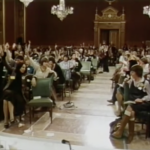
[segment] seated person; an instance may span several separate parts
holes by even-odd
[[[65,78],[63,74],[62,69],[60,67],[55,61],[54,57],[50,57],[49,60],[49,67],[56,72],[58,77],[57,82],[57,84],[64,84],[65,82]],[[54,85],[55,85],[55,84],[54,83]],[[57,86],[56,85],[56,87],[57,87]]]
[[[34,68],[35,72],[35,76],[38,78],[47,78],[50,73],[54,73],[55,77],[58,75],[52,70],[48,67],[48,59],[46,57],[42,57],[39,62],[39,64],[32,59],[32,58],[28,56],[29,62],[30,60],[30,65]]]
[[[119,58],[119,67],[117,68],[116,69],[111,80],[115,82],[116,83],[117,83],[119,78],[120,74],[124,72],[124,68],[127,67],[127,62],[128,64],[127,57],[127,53],[123,52],[121,52],[121,56]]]
[[[64,59],[64,53],[61,53],[58,59],[57,63],[61,63]]]
[[[80,71],[82,67],[82,65],[80,61],[79,62],[78,57],[77,59],[75,53],[72,54],[72,59],[70,61],[73,65],[71,76],[71,77],[73,80],[73,88],[74,90],[78,89],[80,85],[80,81],[81,77],[80,75]]]
[[[121,72],[119,72],[115,75],[114,79],[116,80],[114,80],[116,84],[115,85],[115,86],[111,100],[106,100],[110,103],[116,104],[115,103],[118,99],[118,115],[122,114],[121,113],[121,107],[120,103],[122,103],[123,96],[122,98],[123,92],[123,87],[121,87],[117,84],[121,82],[120,78],[121,80],[122,76],[121,78]],[[137,64],[137,61],[135,60],[130,60],[128,63],[128,67],[127,69],[125,65],[125,69],[123,69],[125,74],[124,78],[127,78],[130,74],[130,70],[133,65]],[[119,92],[120,92],[120,90],[122,94],[121,96]]]
[[[137,61],[135,60],[129,60],[128,64],[128,68],[126,68],[125,76],[122,78],[124,79],[122,83],[117,85],[119,85],[119,86],[116,91],[116,99],[118,102],[118,110],[117,115],[120,116],[122,111],[121,109],[124,108],[123,102],[124,92],[124,84],[126,80],[130,79],[130,71],[132,67],[133,66],[137,64]]]
[[[131,67],[130,73],[132,78],[128,81],[127,82],[129,86],[130,91],[129,92],[129,101],[131,101],[133,102],[129,104],[131,105],[128,105],[124,113],[124,115],[120,123],[120,126],[112,133],[112,137],[117,138],[121,138],[123,134],[126,124],[130,125],[129,126],[129,132],[128,141],[126,142],[130,143],[133,139],[134,135],[134,123],[135,119],[141,111],[149,111],[150,109],[150,85],[148,81],[143,78],[143,68],[139,65],[135,65]]]
[[[30,61],[31,60],[27,59],[26,58],[25,63],[27,67],[27,74],[34,74],[34,68],[30,65]]]
[[[55,71],[51,70],[52,69],[48,67],[48,58],[46,57],[42,57],[39,62],[40,63],[35,62],[29,55],[27,51],[26,54],[27,52],[27,56],[29,60],[32,67],[34,68],[35,72],[35,77],[38,78],[46,78],[50,75],[49,74],[53,73],[55,78],[57,77],[57,75]],[[56,105],[55,100],[56,102],[57,98],[54,88],[53,87],[51,91],[52,93],[54,107]]]
[[[142,65],[143,71],[143,75],[145,75],[149,73],[150,72],[150,68],[147,58],[143,58],[145,57],[141,58],[140,63],[141,67]]]
[[[66,54],[63,59],[64,60],[59,63],[60,67],[64,70],[66,70],[65,78],[66,80],[67,81],[71,79],[71,70],[73,67],[73,62],[72,64],[69,60],[69,58]]]

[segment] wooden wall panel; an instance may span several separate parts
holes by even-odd
[[[31,40],[34,45],[52,45],[56,43],[63,45],[78,45],[84,42],[86,44],[93,44],[94,40],[94,25],[95,9],[98,8],[98,12],[101,13],[101,11],[109,5],[103,0],[66,0],[66,6],[74,6],[74,14],[69,16],[62,22],[54,15],[50,14],[51,6],[53,5],[57,5],[59,0],[34,0],[27,8],[27,39]],[[125,32],[126,37],[125,42],[134,45],[134,43],[139,44],[142,42],[140,41],[150,40],[150,20],[148,16],[142,14],[143,10],[143,6],[150,4],[150,0],[119,0],[112,5],[112,6],[117,9],[121,12],[124,6],[127,24],[126,22],[126,34]],[[6,39],[11,42],[14,40],[14,28],[14,19],[12,13],[14,12],[12,6],[12,2],[15,0],[7,0],[7,8],[6,12],[7,16],[6,21],[7,26],[6,30],[7,34]],[[17,26],[17,32],[16,36],[23,36],[23,4],[18,1],[17,5],[17,9],[18,15],[16,15],[18,18],[16,22]],[[13,23],[13,25],[10,24]],[[135,6],[136,3],[136,8]]]
[[[23,38],[24,32],[23,28],[24,30],[24,18],[23,20],[24,16],[24,6],[22,2],[21,4],[21,2],[17,0],[16,3],[16,8],[15,6],[16,11],[15,9],[16,19],[16,31],[15,36],[16,34],[15,39],[16,42],[18,38],[21,37]]]
[[[2,27],[2,18],[3,20],[2,15],[2,1],[0,1],[0,44],[3,44],[3,40],[2,31],[3,30]]]

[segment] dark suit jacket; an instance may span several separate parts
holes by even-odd
[[[55,66],[54,70],[57,74],[59,78],[58,81],[59,84],[64,84],[65,82],[65,78],[62,70],[58,64],[55,64]]]
[[[80,72],[80,71],[82,67],[82,65],[80,61],[76,58],[76,62],[78,62],[78,65],[75,69],[76,72]]]

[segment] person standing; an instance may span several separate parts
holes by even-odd
[[[103,56],[102,60],[103,64],[103,72],[109,72],[109,66],[108,62],[109,58],[108,46],[105,44],[102,46],[104,47],[103,50]]]

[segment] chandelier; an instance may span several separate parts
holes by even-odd
[[[143,7],[143,14],[148,15],[150,18],[150,6],[147,6]]]
[[[62,21],[68,16],[66,15],[73,14],[73,12],[74,8],[72,7],[68,8],[70,7],[65,7],[65,0],[60,0],[59,3],[59,5],[55,6],[56,5],[52,6],[51,10],[51,14],[56,15],[57,15],[58,18]]]
[[[20,0],[20,2],[22,2],[25,6],[26,7],[32,2],[35,0]]]

